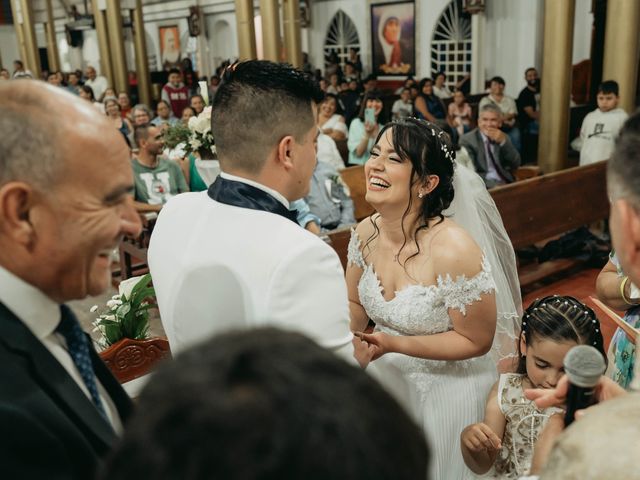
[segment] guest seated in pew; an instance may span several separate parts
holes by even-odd
[[[344,117],[338,113],[338,100],[336,94],[327,93],[324,99],[320,104],[318,110],[318,126],[322,132],[330,137],[335,141],[346,140],[348,132]]]
[[[331,165],[327,163],[318,161],[316,165],[311,180],[311,184],[309,192],[305,199],[310,209],[311,213],[320,219],[320,226],[322,230],[327,231],[356,223],[354,215],[354,204],[337,170]]]
[[[296,213],[296,220],[299,225],[309,231],[317,235],[321,233],[320,222],[321,224],[320,218],[312,214],[309,206],[305,199],[303,198],[291,202],[289,209]]]
[[[487,104],[480,110],[477,128],[462,136],[460,140],[460,145],[465,148],[474,162],[475,170],[483,179],[488,189],[503,184],[515,182],[514,172],[520,165],[520,156],[507,135],[500,130],[502,123],[502,114],[499,108],[492,104]]]
[[[142,226],[132,203],[133,177],[128,167],[129,149],[122,136],[104,115],[96,116],[94,109],[76,95],[34,80],[0,83],[0,272],[0,473],[6,479],[64,479],[83,480],[93,478],[98,464],[114,442],[132,408],[129,398],[101,360],[65,302],[103,293],[111,285],[110,254],[124,235],[138,236]]]
[[[564,413],[561,409],[554,407],[538,409],[534,403],[524,398],[524,388],[554,388],[563,372],[563,360],[567,352],[573,347],[580,344],[593,345],[604,355],[603,341],[599,323],[593,310],[572,297],[564,297],[555,295],[534,301],[524,312],[519,343],[519,360],[516,373],[502,374],[488,396],[485,414],[483,422],[470,425],[462,432],[461,439],[462,454],[468,467],[477,474],[485,474],[490,471],[493,477],[515,479],[529,473],[533,454],[533,447],[545,425],[552,415]]]
[[[131,162],[135,183],[135,207],[140,212],[158,212],[169,199],[178,194],[189,191],[188,187],[180,166],[161,155],[164,147],[161,128],[151,125],[144,125],[135,127],[135,141],[139,148],[138,154]]]
[[[640,328],[640,291],[622,270],[617,256],[612,252],[609,260],[598,276],[596,286],[597,295],[601,301],[613,309],[625,311],[624,320],[634,328]],[[625,389],[629,387],[634,375],[635,354],[636,346],[627,336],[621,328],[617,328],[610,343],[608,355],[609,361],[608,376]]]
[[[399,405],[383,388],[360,369],[350,365],[300,334],[269,328],[220,335],[186,352],[160,369],[150,381],[139,399],[138,414],[129,422],[127,430],[100,477],[104,480],[138,480],[144,478],[159,480],[251,479],[364,480],[413,480],[425,478],[429,461],[429,450],[420,430]]]
[[[608,190],[611,201],[610,226],[613,246],[622,269],[633,284],[640,284],[640,214],[638,208],[640,204],[640,165],[638,154],[640,150],[640,112],[636,112],[625,123],[618,138],[614,151],[608,164]],[[547,464],[545,455],[538,463],[545,466],[541,473],[541,478],[556,478],[557,465],[562,466],[565,472],[570,468],[584,473],[576,463],[584,461],[585,468],[592,467],[592,472],[598,472],[595,462],[602,461],[600,456],[595,454],[593,450],[575,449],[576,458],[562,459],[568,446],[574,443],[577,435],[584,435],[588,432],[593,440],[611,437],[611,425],[620,425],[618,416],[624,415],[627,423],[624,431],[629,432],[628,428],[637,427],[639,417],[636,406],[640,404],[637,392],[628,399],[616,398],[627,395],[626,391],[610,378],[603,376],[595,388],[594,398],[601,404],[583,411],[579,421],[559,437],[556,449]],[[527,398],[535,400],[538,407],[561,406],[565,403],[568,389],[568,380],[563,376],[555,389],[547,390],[536,389],[525,392]],[[621,464],[626,461],[629,455],[633,456],[634,468],[626,469],[624,475],[617,470],[612,475],[593,477],[586,473],[572,478],[629,478],[637,472],[637,451],[634,443],[638,436],[635,428],[624,446],[617,444]],[[628,389],[636,391],[640,390],[640,378],[637,369]],[[610,454],[611,463],[616,463]]]
[[[386,122],[383,112],[383,102],[381,92],[374,90],[366,92],[360,105],[360,109],[358,117],[354,118],[350,125],[348,139],[349,160],[348,161],[349,165],[363,165],[369,157],[369,153],[374,144],[379,131]]]
[[[501,130],[507,134],[516,149],[521,152],[521,136],[519,128],[516,124],[516,120],[518,112],[515,100],[511,97],[504,94],[506,82],[501,76],[495,76],[490,81],[490,93],[481,99],[479,105],[480,111],[486,104],[494,104],[502,111],[502,123]]]

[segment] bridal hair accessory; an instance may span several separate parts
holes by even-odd
[[[446,158],[454,164],[455,156],[453,151],[449,149],[445,141],[445,135],[447,135],[445,131],[440,129],[439,133],[433,128],[429,128],[433,136],[440,141],[440,150],[444,153]],[[420,120],[426,123],[430,126],[433,125],[425,120]]]

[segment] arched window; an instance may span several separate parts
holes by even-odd
[[[472,56],[471,21],[470,15],[462,10],[462,0],[453,0],[445,10],[438,21],[431,43],[431,68],[432,76],[441,71],[447,75],[447,84],[454,85],[471,72]]]
[[[340,60],[340,64],[343,68],[349,57],[349,48],[355,48],[359,53],[360,49],[360,44],[357,30],[352,20],[340,9],[335,15],[329,25],[325,39],[324,51],[325,63],[326,68],[328,59],[331,53],[335,52]]]

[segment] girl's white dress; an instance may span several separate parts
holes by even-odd
[[[429,445],[431,453],[429,478],[436,480],[452,480],[476,478],[463,462],[460,446],[460,435],[465,426],[482,421],[488,394],[498,377],[496,365],[489,355],[461,361],[441,361],[420,359],[400,354],[391,353],[383,356],[376,362],[388,362],[399,369],[407,382],[417,391],[418,411]],[[391,301],[384,300],[382,287],[372,265],[365,263],[361,250],[361,241],[353,230],[348,251],[348,261],[363,270],[358,286],[360,302],[368,315],[376,324],[376,330],[393,335],[429,335],[453,330],[453,325],[447,312],[449,308],[456,309],[465,315],[467,306],[479,300],[482,294],[494,291],[495,284],[489,263],[483,258],[481,271],[472,278],[459,277],[454,279],[448,275],[438,277],[436,285],[411,285],[397,292]]]

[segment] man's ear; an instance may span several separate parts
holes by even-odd
[[[623,246],[624,252],[620,252],[627,260],[629,265],[639,265],[640,257],[640,211],[625,199],[617,199],[613,208],[617,208],[619,219],[618,225],[621,237],[624,239]],[[630,272],[625,273],[630,274]]]
[[[293,149],[295,141],[292,135],[287,135],[280,140],[277,147],[277,162],[281,164],[286,170],[293,168]]]
[[[35,238],[35,232],[30,218],[31,210],[34,204],[36,193],[28,184],[21,182],[10,182],[0,187],[0,230],[5,235],[11,237],[14,241],[27,247],[32,243]]]

